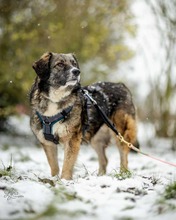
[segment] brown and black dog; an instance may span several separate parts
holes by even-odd
[[[44,149],[51,169],[52,176],[59,174],[59,168],[57,154],[57,144],[61,142],[64,146],[64,160],[61,178],[67,179],[71,179],[74,165],[79,151],[81,142],[84,140],[89,141],[98,154],[99,164],[99,174],[103,174],[106,172],[107,160],[105,153],[105,147],[109,144],[111,133],[108,127],[104,124],[103,120],[93,105],[83,95],[80,84],[80,71],[77,59],[73,54],[62,54],[47,52],[37,61],[32,65],[37,75],[35,82],[32,87],[30,94],[30,101],[32,109],[31,120],[30,122],[32,131],[40,142]],[[84,87],[95,100],[102,109],[112,121],[118,130],[124,137],[128,141],[134,144],[136,141],[136,123],[135,108],[133,104],[131,93],[125,85],[121,83],[99,82],[86,87]],[[129,148],[116,140],[120,155],[120,166],[122,170],[128,168],[128,156]]]

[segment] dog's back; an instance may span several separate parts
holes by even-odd
[[[132,118],[135,118],[135,109],[132,101],[132,97],[130,92],[126,86],[122,83],[102,82],[98,82],[100,83],[96,83],[89,86],[84,87],[95,100],[107,116],[111,118],[113,114],[117,111],[122,111],[123,113],[131,115]],[[90,140],[97,132],[104,122],[97,111],[97,109],[91,104],[89,100],[87,100],[86,108],[86,112],[84,115],[88,116],[85,120],[85,124],[84,138],[88,140]]]

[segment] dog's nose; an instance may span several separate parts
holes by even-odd
[[[80,70],[78,68],[74,68],[70,71],[72,72],[74,76],[78,76],[80,74]]]

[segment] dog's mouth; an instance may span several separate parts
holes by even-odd
[[[80,75],[77,77],[72,77],[72,78],[67,80],[66,84],[69,83],[74,83],[72,84],[77,83],[81,82],[80,81]]]
[[[57,88],[64,86],[64,87],[71,86],[76,86],[79,82],[80,84],[80,76],[75,77],[73,76],[74,77],[70,77],[66,80],[67,79],[58,79],[52,80],[46,83],[52,87]]]

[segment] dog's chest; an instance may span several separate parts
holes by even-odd
[[[53,116],[57,114],[59,110],[58,109],[58,105],[55,103],[51,103],[53,102],[49,103],[46,110],[43,114],[45,116],[49,116],[47,117]]]
[[[65,122],[57,122],[53,127],[53,132],[54,136],[58,136],[60,140],[61,139],[65,137],[68,136],[69,133],[67,123]]]
[[[67,136],[69,132],[68,126],[67,119],[65,121],[61,120],[53,124],[51,131],[54,136],[59,136],[59,138],[61,138]],[[55,103],[50,102],[46,110],[43,114],[45,116],[46,116],[50,117],[55,115],[62,111],[64,109],[58,109],[58,105]]]

